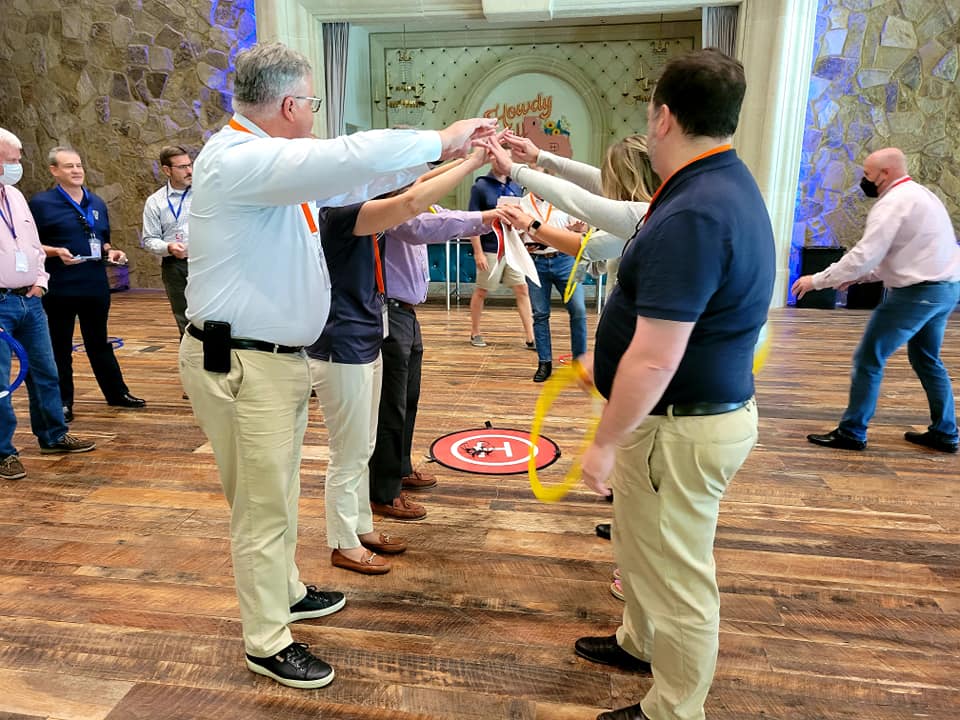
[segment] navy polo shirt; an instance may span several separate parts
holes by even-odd
[[[318,218],[321,241],[331,282],[331,304],[328,318],[320,338],[307,349],[307,354],[316,359],[344,364],[367,364],[375,361],[380,352],[383,338],[382,311],[384,300],[379,293],[376,281],[373,241],[371,236],[357,237],[353,233],[363,202],[349,206],[321,209]]]
[[[36,224],[41,243],[48,246],[65,247],[75,256],[90,256],[89,232],[78,211],[57,189],[53,189],[34,195],[29,202],[30,209]],[[109,284],[104,264],[100,261],[89,260],[73,265],[65,265],[60,257],[46,257],[45,268],[50,275],[49,284],[49,295],[70,296],[95,296],[109,294]],[[103,245],[110,243],[110,228],[107,207],[103,200],[88,190],[80,205],[83,209],[92,208],[94,220],[94,231]]]
[[[634,334],[637,316],[695,324],[681,364],[660,400],[660,405],[701,402],[737,402],[749,399],[754,393],[752,367],[755,344],[769,308],[775,275],[775,252],[773,232],[764,200],[752,175],[732,149],[689,164],[670,177],[654,201],[648,219],[626,248],[618,274],[618,282],[604,309],[598,326],[595,354],[595,379],[598,390],[608,398],[617,367]]]
[[[501,182],[491,173],[484,176],[478,177],[471,189],[470,199],[468,207],[469,211],[483,211],[496,208],[498,198],[502,196],[522,197],[523,191],[520,185],[508,177],[505,182]],[[494,253],[498,252],[498,242],[496,234],[492,231],[480,236],[483,252]]]

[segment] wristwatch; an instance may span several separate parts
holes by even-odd
[[[526,232],[531,237],[535,236],[537,232],[541,226],[541,222],[535,219],[531,223]]]

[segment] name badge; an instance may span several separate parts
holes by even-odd
[[[99,238],[95,234],[91,234],[88,239],[90,251],[90,257],[95,259],[102,257],[102,244]]]
[[[382,307],[381,311],[382,319],[382,330],[383,338],[386,339],[389,335],[389,322],[388,307],[386,303]]]
[[[25,253],[19,250],[15,251],[15,268],[16,272],[27,272],[29,268],[28,267],[28,262],[27,257]]]

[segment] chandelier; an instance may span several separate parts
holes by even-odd
[[[379,90],[375,92],[374,102],[378,108],[387,107],[387,125],[420,125],[424,111],[434,112],[440,100],[434,99],[429,101],[424,99],[426,88],[423,72],[415,82],[413,78],[414,74],[412,56],[406,45],[404,25],[402,37],[402,46],[396,56],[397,74],[392,80],[387,73],[391,63],[385,69],[385,92],[382,101],[379,95]]]

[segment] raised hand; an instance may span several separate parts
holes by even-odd
[[[526,232],[533,221],[533,218],[525,213],[514,205],[507,205],[500,208],[507,222],[519,231]]]
[[[510,147],[513,153],[513,157],[521,162],[532,164],[537,164],[540,150],[531,140],[525,137],[519,136],[508,130],[503,134],[502,138]]]
[[[445,129],[439,131],[442,144],[440,160],[447,160],[453,158],[465,156],[470,149],[474,141],[494,135],[496,131],[496,118],[473,118],[458,121],[453,123]]]
[[[501,133],[494,137],[486,138],[477,142],[482,143],[491,157],[491,163],[493,171],[498,175],[509,176],[511,171],[512,163],[512,159],[508,151],[501,146],[500,141]]]

